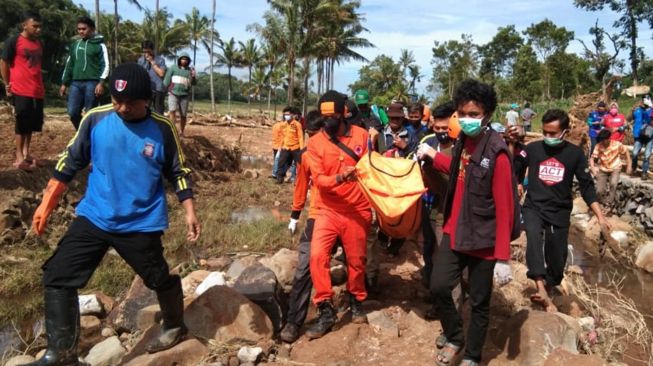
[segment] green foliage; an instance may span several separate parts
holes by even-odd
[[[3,0],[0,9],[0,42],[4,42],[8,37],[20,33],[20,26],[22,13],[26,11],[35,11],[42,16],[42,28],[41,41],[43,45],[43,55],[42,66],[44,73],[44,82],[60,82],[68,46],[76,33],[76,26],[74,19],[81,15],[88,15],[86,11],[75,4],[70,0]],[[0,44],[1,49],[4,44]]]
[[[401,84],[403,85],[402,67],[400,63],[396,62],[390,57],[386,55],[379,55],[369,64],[362,67],[359,71],[359,79],[348,87],[352,93],[359,89],[367,89],[371,97],[372,103],[382,105],[388,105],[391,100],[395,98],[395,93]]]
[[[168,12],[166,8],[161,8],[157,14],[149,10],[145,10],[145,16],[140,27],[142,39],[152,40],[157,47],[156,54],[174,60],[177,53],[183,49],[189,46],[189,39],[190,29],[188,24],[180,19],[173,20],[173,15]]]
[[[622,30],[622,34],[628,41],[630,52],[629,56],[631,64],[632,79],[639,81],[638,72],[639,65],[642,59],[641,50],[637,45],[638,32],[640,23],[646,21],[653,27],[653,2],[650,0],[574,0],[574,4],[578,7],[591,11],[600,11],[607,8],[619,14],[620,18],[614,22],[614,27]]]
[[[515,64],[513,65],[512,80],[513,91],[510,96],[516,97],[520,100],[534,100],[541,92],[543,87],[541,79],[541,66],[534,51],[530,45],[526,44],[521,46],[516,56]]]
[[[524,41],[520,34],[515,29],[515,25],[510,25],[505,27],[499,27],[496,34],[489,43],[478,47],[479,54],[482,58],[479,75],[484,81],[491,82],[500,77],[510,76],[514,64],[516,60],[517,54]]]
[[[433,58],[432,62],[435,66],[433,70],[433,75],[431,83],[431,89],[438,91],[447,96],[451,99],[456,86],[462,81],[475,75],[477,64],[477,47],[473,42],[471,35],[462,34],[460,41],[456,40],[452,40],[443,42],[435,41],[433,49]]]

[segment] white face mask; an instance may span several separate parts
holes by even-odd
[[[283,117],[284,121],[288,122],[289,121],[293,118],[292,117],[291,115],[283,115]]]

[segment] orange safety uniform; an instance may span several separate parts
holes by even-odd
[[[287,123],[285,121],[281,121],[276,123],[272,126],[272,146],[273,150],[280,150],[284,142],[284,134]]]
[[[315,219],[317,213],[317,209],[320,205],[318,191],[315,185],[311,184],[310,161],[310,154],[304,150],[301,154],[301,160],[297,167],[296,178],[293,196],[293,200],[291,208],[292,212],[301,212],[304,208],[308,193],[309,188],[310,190],[311,198],[309,204],[308,219]]]
[[[371,206],[357,182],[337,182],[336,176],[342,173],[346,166],[356,166],[356,161],[331,141],[329,136],[323,131],[311,137],[307,150],[310,155],[310,168],[314,186],[318,191],[320,201],[314,226],[310,257],[310,272],[316,292],[313,301],[317,304],[331,299],[333,295],[330,274],[330,254],[336,239],[340,238],[347,257],[348,274],[347,289],[359,301],[365,300],[367,296],[365,285],[366,242],[371,220]],[[366,153],[369,136],[365,129],[347,124],[344,135],[339,137],[339,141],[348,147],[359,157]]]
[[[284,135],[282,144],[281,149],[290,150],[296,150],[304,148],[304,134],[303,129],[301,123],[293,119],[292,121],[288,122],[284,122],[286,125],[284,129]]]

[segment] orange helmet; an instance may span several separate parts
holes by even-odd
[[[429,122],[431,117],[431,111],[428,105],[424,104],[423,107],[423,114],[422,121]]]
[[[451,139],[457,139],[460,133],[460,126],[458,117],[457,112],[453,112],[455,113],[450,117],[449,122],[448,130],[448,134]]]

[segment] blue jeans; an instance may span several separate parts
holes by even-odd
[[[650,158],[653,148],[653,140],[649,140],[645,145],[644,158],[642,169],[643,174],[647,174],[649,167],[649,162]],[[642,142],[640,138],[636,138],[634,143],[632,157],[632,164],[633,172],[635,172],[637,167],[637,158],[644,144]]]
[[[272,176],[276,177],[279,171],[279,164],[280,150],[273,150],[274,156],[274,160],[272,172]],[[296,178],[296,164],[293,162],[290,168],[291,176],[291,181],[294,182]]]
[[[81,113],[83,108],[87,112],[92,108],[96,106],[95,88],[99,82],[95,80],[79,80],[77,81],[73,81],[68,89],[68,105],[67,107],[69,116],[76,130],[79,128],[82,117]]]

